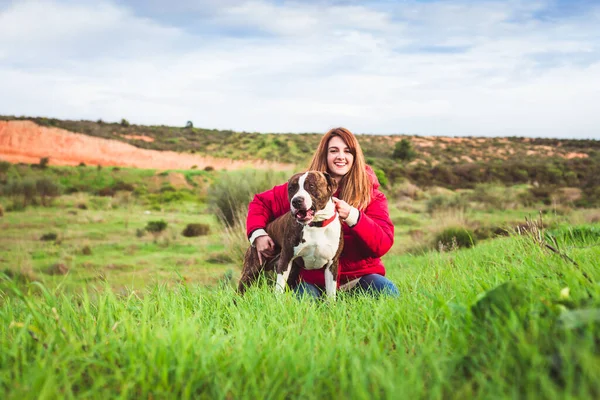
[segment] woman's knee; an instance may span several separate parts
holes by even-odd
[[[305,282],[301,282],[293,288],[295,293],[298,298],[307,297],[316,299],[320,298],[322,294],[322,290],[315,285]]]
[[[365,291],[371,294],[376,295],[384,294],[393,297],[397,297],[401,294],[392,281],[381,275],[377,274],[369,274],[362,277],[361,278],[358,284],[359,287]]]

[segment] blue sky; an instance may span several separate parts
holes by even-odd
[[[389,1],[246,1],[230,0],[184,1],[134,0],[117,2],[98,0],[14,1],[0,0],[0,114],[115,121],[125,118],[133,123],[183,126],[189,119],[198,127],[267,132],[324,132],[333,126],[344,126],[357,133],[475,136],[516,136],[600,139],[600,0],[553,1],[549,0],[511,1]]]

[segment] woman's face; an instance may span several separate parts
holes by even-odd
[[[348,173],[352,166],[354,161],[354,157],[351,153],[349,148],[340,136],[334,136],[328,141],[327,158],[327,163],[328,171],[335,180],[339,182],[340,179]]]

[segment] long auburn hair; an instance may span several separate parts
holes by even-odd
[[[347,128],[339,127],[330,130],[323,136],[309,166],[309,170],[315,170],[323,172],[328,172],[327,159],[329,141],[333,136],[338,136],[345,142],[354,158],[353,164],[349,171],[340,181],[338,186],[339,190],[339,198],[358,209],[363,210],[370,203],[371,199],[372,183],[366,171],[366,162],[361,148],[355,136]]]

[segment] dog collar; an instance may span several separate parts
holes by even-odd
[[[329,219],[321,221],[313,222],[309,223],[308,225],[311,227],[324,227],[326,226],[335,220],[338,216],[338,215],[336,211]]]

